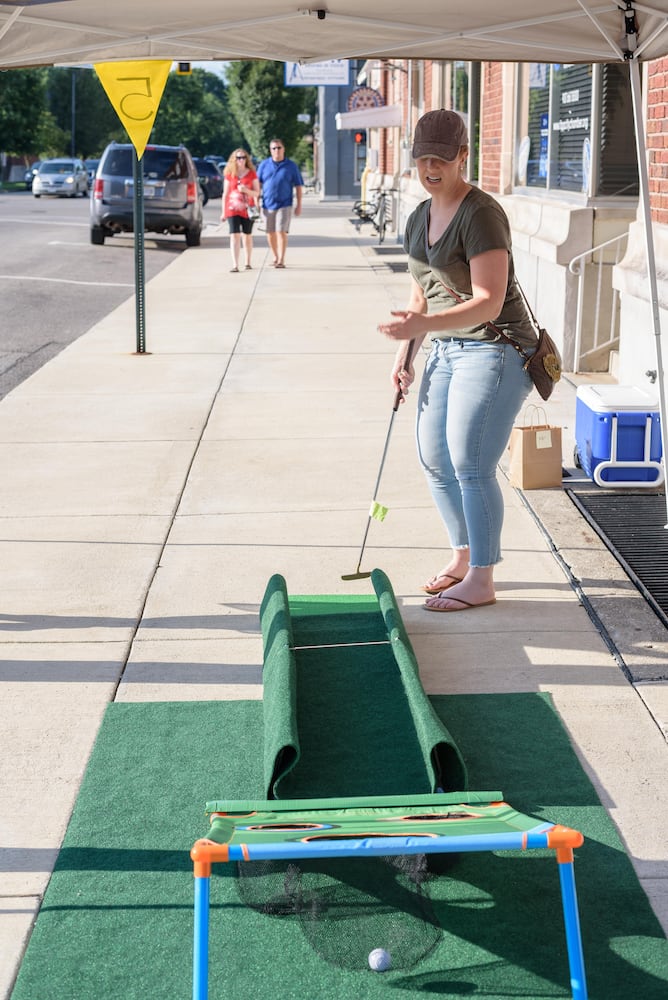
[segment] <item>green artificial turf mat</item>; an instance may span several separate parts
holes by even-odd
[[[467,787],[466,767],[450,734],[433,710],[420,681],[417,660],[405,630],[389,579],[381,570],[372,571],[375,595],[338,595],[288,596],[286,580],[278,573],[269,579],[260,610],[264,651],[264,758],[266,798],[299,799],[329,794],[333,797],[383,795],[461,790]]]
[[[111,704],[106,715],[11,1000],[178,1000],[191,996],[192,868],[188,854],[194,840],[205,834],[204,803],[213,798],[263,798],[261,702]],[[233,875],[216,865],[211,894],[211,1000],[371,1000],[415,995],[452,1000],[475,996],[489,1000],[538,1000],[570,997],[556,864],[550,853],[465,855],[451,872],[432,883],[431,896],[444,933],[437,947],[409,972],[351,972],[331,966],[312,951],[296,919],[261,915],[241,905]],[[581,829],[588,839],[576,855],[576,871],[590,1000],[665,1000],[668,989],[668,946],[611,823],[569,745],[567,736],[545,695],[439,696],[432,699],[467,761],[471,789],[498,787],[516,809]]]

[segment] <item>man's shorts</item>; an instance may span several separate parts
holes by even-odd
[[[279,232],[288,234],[293,210],[291,206],[289,207],[284,207],[274,211],[263,209],[266,232],[271,233]]]
[[[229,233],[231,234],[242,233],[248,235],[252,234],[254,220],[245,217],[240,215],[235,215],[227,217]]]

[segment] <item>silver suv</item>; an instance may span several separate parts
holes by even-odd
[[[183,146],[152,146],[146,147],[140,163],[143,169],[144,193],[144,227],[146,231],[174,235],[184,235],[188,246],[199,246],[203,224],[202,197],[196,169],[189,151]],[[133,147],[129,144],[111,143],[102,154],[95,177],[90,201],[91,243],[102,246],[106,237],[122,232],[133,232]]]

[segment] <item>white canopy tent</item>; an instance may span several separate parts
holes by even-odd
[[[632,4],[613,0],[508,0],[504,4],[483,0],[456,3],[451,0],[420,0],[412,6],[398,0],[367,0],[362,8],[353,0],[325,0],[310,7],[300,0],[247,0],[241,16],[216,0],[189,0],[188,5],[172,0],[118,0],[106,5],[97,0],[0,0],[0,68],[57,63],[89,63],[119,59],[224,60],[258,58],[286,61],[319,61],[338,58],[409,58],[600,63],[624,58],[626,6],[628,19],[636,19],[639,32],[636,54],[651,60],[668,52],[666,32],[668,0]]]
[[[175,61],[229,60],[254,58],[302,62],[344,58],[390,58],[563,63],[626,62],[630,70],[640,182],[640,207],[646,235],[647,274],[655,338],[664,463],[668,456],[668,424],[655,259],[649,203],[649,191],[638,62],[668,55],[668,0],[539,0],[508,0],[503,4],[489,0],[420,0],[409,6],[398,0],[366,0],[363,8],[354,0],[322,0],[320,6],[300,6],[300,0],[247,0],[242,17],[223,8],[219,0],[189,0],[189,4],[167,0],[118,0],[106,5],[94,0],[0,0],[0,68],[126,60],[167,59]]]

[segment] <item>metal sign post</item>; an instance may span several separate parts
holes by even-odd
[[[145,298],[145,260],[144,237],[144,200],[143,167],[133,147],[133,219],[135,258],[135,288],[136,310],[136,353],[141,354],[146,353],[146,321]]]
[[[144,222],[144,194],[142,157],[152,129],[172,62],[168,60],[147,60],[122,62],[96,63],[94,67],[100,81],[129,136],[133,146],[133,224],[135,243],[136,350],[137,354],[146,354],[146,339]]]

